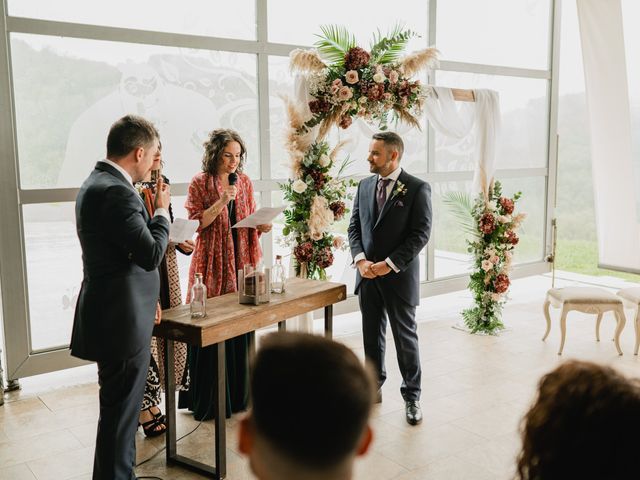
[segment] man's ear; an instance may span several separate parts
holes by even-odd
[[[240,422],[239,428],[238,447],[239,451],[245,455],[250,455],[253,447],[253,431],[251,423],[251,419],[249,415],[246,415]]]
[[[140,162],[144,157],[144,148],[142,147],[137,147],[135,150],[135,158],[137,162]]]
[[[356,451],[356,455],[359,456],[365,455],[368,451],[370,447],[373,440],[373,432],[370,426],[367,424],[365,431],[362,436],[360,443]]]

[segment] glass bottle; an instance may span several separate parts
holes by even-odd
[[[282,263],[282,255],[276,255],[276,259],[272,271],[271,292],[278,294],[284,293],[285,289],[285,272],[284,267]]]
[[[190,309],[192,318],[202,318],[206,316],[206,309],[207,289],[202,280],[202,273],[195,273],[195,282],[191,290],[191,298]]]

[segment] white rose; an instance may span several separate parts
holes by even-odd
[[[293,182],[292,187],[292,188],[295,192],[300,194],[306,191],[307,187],[307,184],[302,179],[298,179]]]
[[[497,207],[497,205],[496,201],[491,201],[486,204],[486,206],[487,210],[491,211],[495,211]]]
[[[487,272],[493,269],[493,265],[494,266],[492,262],[488,260],[483,260],[481,266],[482,269],[486,272]]]
[[[499,301],[501,297],[501,295],[497,293],[492,293],[491,296],[491,300],[495,302]]]
[[[384,74],[385,73],[380,72],[375,74],[374,73],[373,78],[374,82],[378,83],[382,83],[384,82],[386,78]]]
[[[329,166],[329,165],[331,162],[331,160],[329,156],[325,154],[323,154],[320,158],[318,162],[320,166],[325,167]]]
[[[510,216],[506,215],[498,215],[497,218],[498,222],[501,223],[505,224],[510,222],[511,220]]]

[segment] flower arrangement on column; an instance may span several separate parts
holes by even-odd
[[[473,333],[495,334],[505,328],[502,319],[502,309],[507,300],[514,250],[519,241],[516,231],[520,226],[527,214],[521,213],[515,214],[515,205],[522,195],[519,191],[512,197],[503,196],[500,181],[489,185],[486,192],[481,192],[473,203],[465,193],[453,192],[444,196],[444,202],[449,205],[460,220],[466,232],[471,234],[471,240],[467,240],[468,252],[472,254],[474,268],[470,276],[469,287],[475,304],[461,313],[466,327]]]
[[[285,137],[285,146],[290,158],[291,177],[288,182],[281,185],[285,200],[291,204],[285,212],[285,227],[283,233],[288,244],[293,246],[297,276],[326,279],[326,270],[333,262],[333,249],[343,247],[344,239],[330,234],[331,225],[348,213],[344,199],[351,199],[347,189],[356,183],[341,177],[349,163],[348,158],[338,162],[337,158],[342,142],[332,149],[324,138],[332,127],[348,128],[356,117],[375,124],[382,130],[387,130],[390,121],[401,121],[420,128],[418,118],[421,114],[424,101],[431,92],[430,88],[411,78],[422,69],[434,65],[437,60],[437,50],[429,48],[402,57],[406,45],[416,34],[399,26],[384,37],[379,33],[375,34],[369,51],[357,46],[355,37],[342,27],[323,26],[314,50],[294,50],[290,55],[290,67],[292,72],[302,76],[306,93],[305,98],[296,101],[285,99],[288,117],[288,126]]]

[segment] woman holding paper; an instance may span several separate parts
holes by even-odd
[[[166,429],[164,418],[159,408],[161,400],[161,388],[164,382],[164,343],[157,341],[156,337],[152,337],[151,348],[151,356],[139,422],[143,427],[145,435],[151,437],[164,433]],[[159,304],[162,309],[172,308],[181,304],[182,300],[176,250],[186,255],[191,255],[195,245],[191,239],[179,244],[170,243],[159,269],[161,287],[160,292]],[[135,185],[143,200],[151,217],[154,213],[154,202],[156,179],[161,173],[162,160],[161,145],[151,170],[145,180]],[[188,386],[187,349],[186,344],[176,341],[174,366],[176,374],[176,384],[178,390],[186,390]],[[173,212],[170,204],[169,209],[170,216],[173,223]],[[169,185],[169,180],[163,176],[164,182]]]
[[[186,302],[190,302],[190,292],[196,273],[202,273],[208,296],[213,297],[237,291],[236,273],[247,264],[256,265],[261,261],[260,235],[271,230],[272,224],[263,224],[253,228],[230,228],[235,224],[253,213],[256,207],[251,180],[243,172],[246,155],[245,144],[237,132],[226,129],[215,129],[205,143],[201,172],[194,176],[189,186],[185,207],[189,214],[189,218],[199,220],[198,236],[189,274],[189,289]],[[211,348],[189,347],[190,390],[186,395],[181,395],[180,407],[187,407],[194,412],[195,420],[205,420],[213,417],[214,407],[213,391],[214,383],[214,355]],[[243,335],[225,342],[227,399],[227,416],[246,409],[248,398],[248,335]]]

